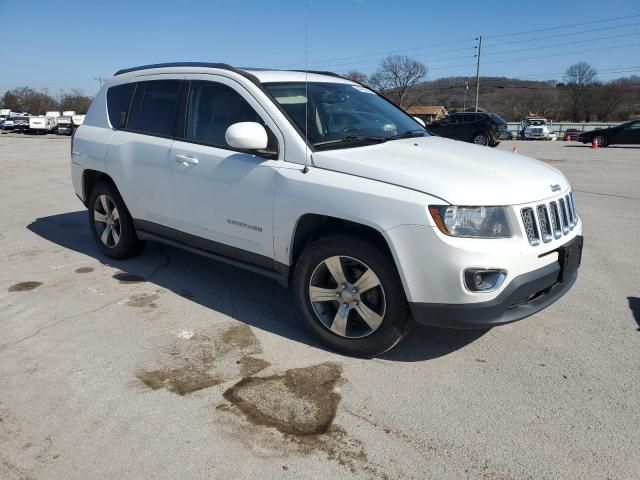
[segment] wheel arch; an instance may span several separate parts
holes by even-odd
[[[290,258],[290,264],[293,269],[303,249],[316,238],[333,233],[341,233],[354,235],[369,241],[383,250],[396,265],[396,262],[391,249],[382,233],[372,226],[342,218],[320,214],[307,213],[301,216],[296,223],[291,239]]]
[[[84,198],[83,202],[87,207],[91,193],[91,192],[96,185],[101,182],[107,182],[111,184],[117,189],[115,183],[111,177],[107,174],[103,172],[97,170],[89,169],[84,169],[82,177],[83,198]]]

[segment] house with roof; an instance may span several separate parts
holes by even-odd
[[[448,112],[444,106],[433,106],[419,105],[416,105],[405,108],[406,113],[412,116],[417,117],[421,119],[428,124],[441,119],[447,116]]]

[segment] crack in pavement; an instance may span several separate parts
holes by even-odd
[[[145,284],[143,283],[132,288],[125,294],[96,308],[59,319],[57,319],[57,308],[54,314],[54,321],[39,328],[32,334],[10,343],[2,345],[0,345],[0,353],[1,353],[12,347],[20,344],[41,334],[42,332],[62,323],[75,319],[79,317],[96,313],[104,309],[121,301],[125,298],[129,296],[143,285]],[[161,253],[164,257],[164,261],[161,265],[154,269],[146,281],[148,281],[155,277],[158,273],[170,264],[170,257],[161,246],[159,246]]]
[[[606,193],[597,192],[582,190],[578,190],[574,189],[573,191],[583,193],[601,196],[602,196],[627,199],[636,200],[640,200],[640,198],[639,197],[635,197],[623,195],[610,194]]]

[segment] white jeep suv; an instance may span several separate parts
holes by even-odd
[[[139,254],[144,240],[158,241],[262,274],[292,286],[303,323],[330,348],[353,355],[372,356],[390,349],[404,336],[413,320],[424,324],[456,328],[486,328],[524,318],[548,306],[569,290],[576,278],[582,250],[581,223],[568,181],[558,170],[530,158],[434,136],[396,106],[364,86],[326,72],[304,72],[233,68],[227,64],[171,63],[120,70],[103,85],[72,141],[72,175],[75,192],[89,210],[89,225],[103,254],[119,259]]]

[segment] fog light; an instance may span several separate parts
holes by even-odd
[[[470,268],[465,270],[464,275],[464,282],[467,289],[473,292],[487,292],[497,290],[502,284],[507,274],[506,270],[494,269],[486,269]]]

